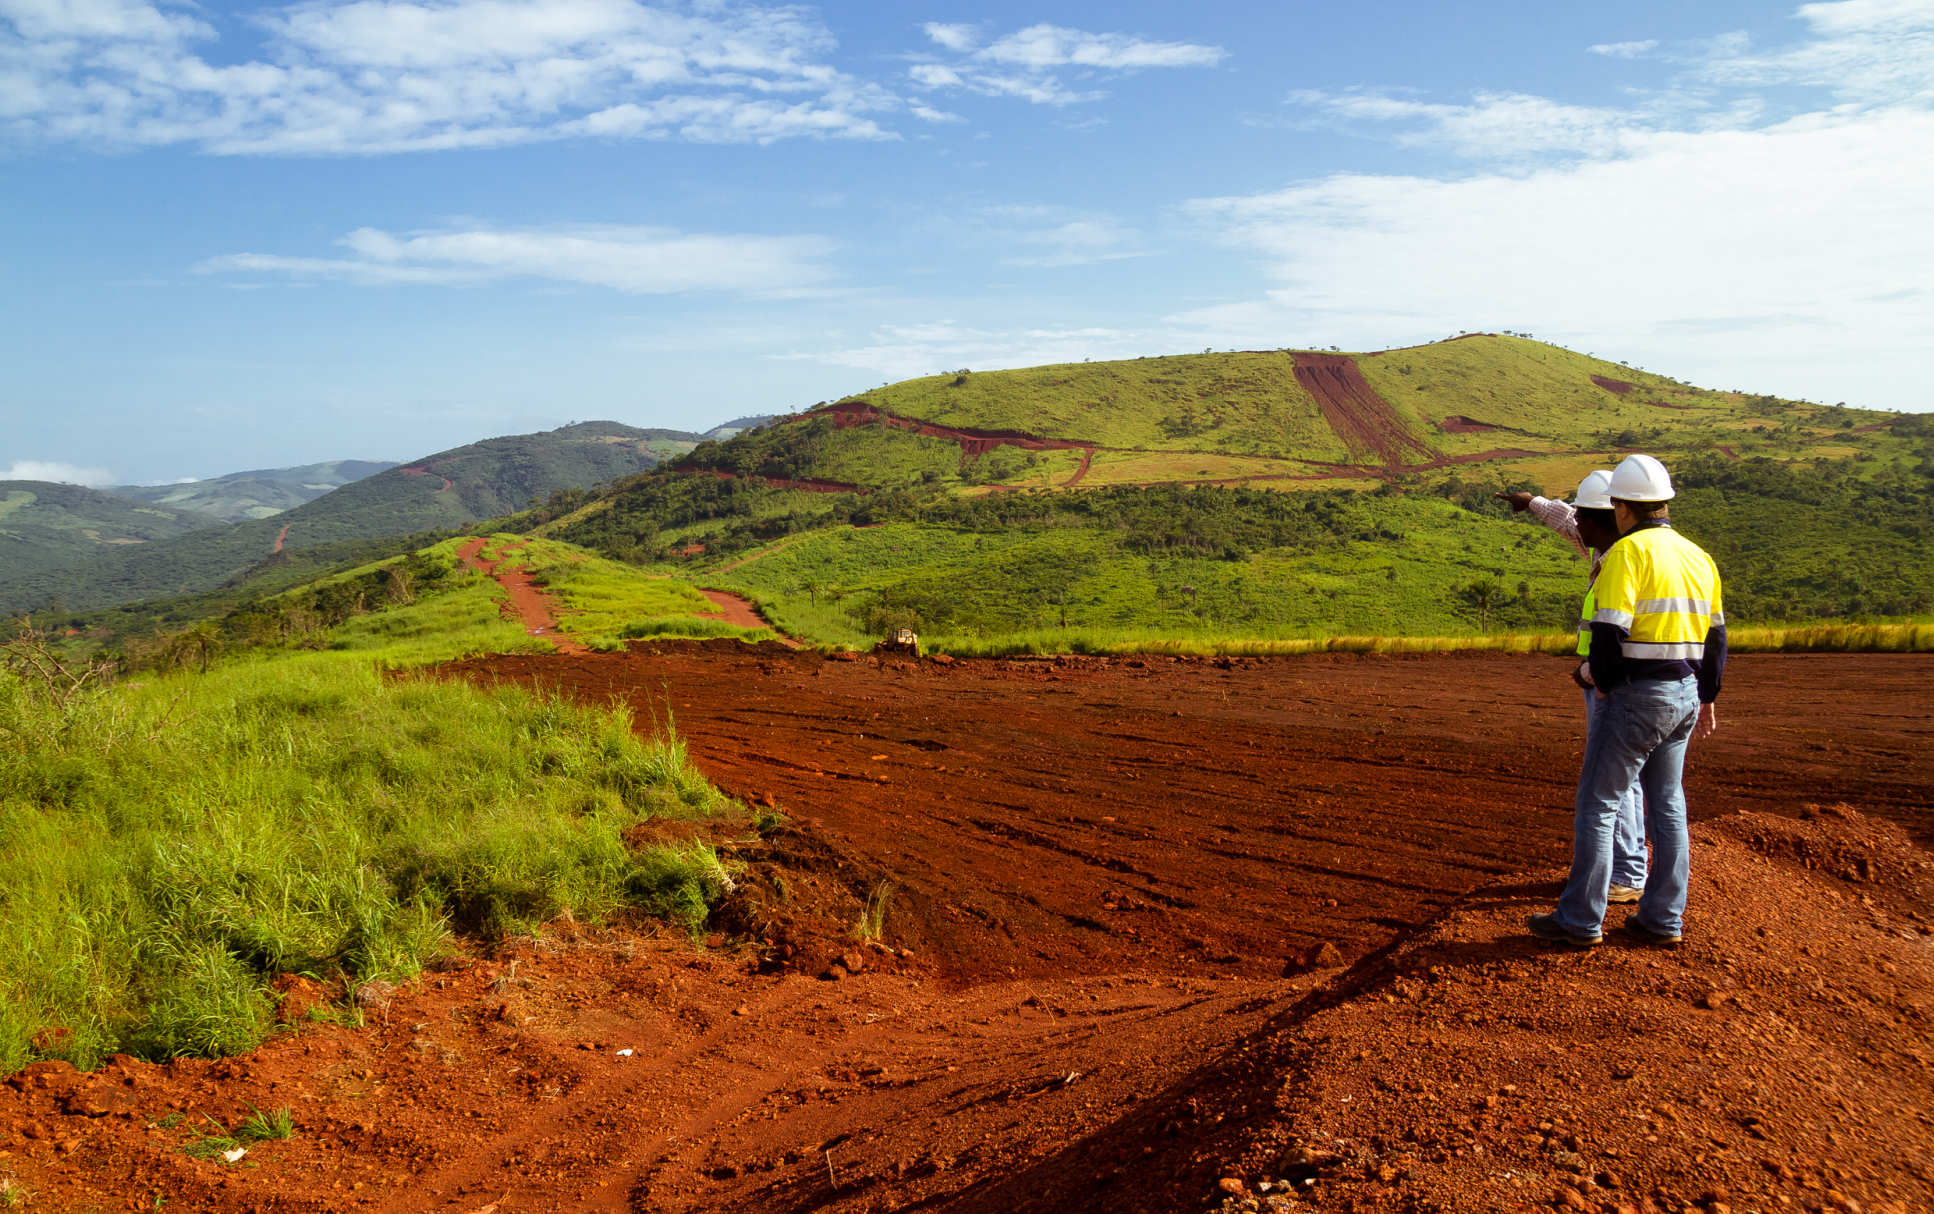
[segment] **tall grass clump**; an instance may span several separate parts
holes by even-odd
[[[645,818],[710,816],[729,805],[691,766],[675,739],[641,740],[623,709],[592,710],[514,690],[379,675],[367,660],[326,653],[233,665],[116,688],[60,705],[20,674],[0,671],[0,1075],[36,1057],[61,1057],[87,1067],[120,1050],[152,1058],[230,1053],[256,1045],[272,1023],[271,979],[286,971],[345,981],[408,978],[461,934],[487,938],[568,912],[587,919],[636,906],[694,928],[730,882],[717,856],[703,844],[634,852],[621,836]]]

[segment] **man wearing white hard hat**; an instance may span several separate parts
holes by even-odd
[[[1581,482],[1572,503],[1521,492],[1499,493],[1494,496],[1509,503],[1515,512],[1529,511],[1551,530],[1570,541],[1590,562],[1587,587],[1578,627],[1577,653],[1583,659],[1589,652],[1591,618],[1595,611],[1595,585],[1604,555],[1619,538],[1609,487],[1613,471],[1603,469],[1590,472]],[[1648,872],[1641,790],[1636,779],[1621,801],[1613,837],[1611,874],[1608,901],[1621,904],[1639,901]],[[1583,691],[1587,745],[1601,698],[1590,680],[1588,662],[1582,660],[1573,671],[1572,678]]]
[[[1666,503],[1675,495],[1666,468],[1650,455],[1629,455],[1614,471],[1608,488],[1621,536],[1606,555],[1594,586],[1595,608],[1590,622],[1589,675],[1602,699],[1586,748],[1575,800],[1574,857],[1566,886],[1554,913],[1531,917],[1530,930],[1539,937],[1582,947],[1600,943],[1608,898],[1618,805],[1636,777],[1642,786],[1653,861],[1636,910],[1621,929],[1642,943],[1677,944],[1682,936],[1689,869],[1689,840],[1682,777],[1686,748],[1696,729],[1702,737],[1717,727],[1715,708],[1727,652],[1719,573],[1708,554],[1673,531]]]

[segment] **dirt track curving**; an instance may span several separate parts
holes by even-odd
[[[558,623],[550,599],[533,582],[527,572],[510,560],[510,554],[523,545],[516,543],[505,545],[494,562],[481,556],[486,538],[473,538],[460,547],[457,555],[465,564],[482,572],[497,582],[507,596],[503,612],[520,620],[529,635],[541,636],[552,644],[559,654],[574,655],[589,652],[584,646],[558,629]]]
[[[1357,458],[1373,457],[1387,468],[1414,462],[1429,463],[1437,454],[1412,434],[1405,420],[1374,390],[1350,355],[1299,353],[1294,356],[1294,372],[1299,383],[1313,396],[1330,428]]]
[[[1925,1046],[1934,1023],[1934,870],[1908,840],[1934,838],[1934,720],[1925,713],[1926,657],[1735,657],[1718,737],[1695,745],[1688,779],[1699,831],[1688,948],[1560,954],[1524,938],[1522,915],[1548,904],[1565,855],[1579,706],[1559,660],[1515,654],[1203,661],[876,662],[714,642],[641,646],[631,654],[482,659],[446,667],[448,676],[532,684],[592,702],[629,701],[642,722],[673,712],[699,766],[735,794],[784,807],[792,823],[762,841],[719,840],[744,869],[710,946],[572,926],[380,999],[362,1031],[308,1031],[233,1063],[121,1064],[100,1081],[39,1071],[0,1097],[21,1177],[72,1208],[91,1200],[213,1210],[890,1210],[1208,1210],[1223,1196],[1217,1180],[1291,1182],[1317,1199],[1289,1209],[1478,1210],[1690,1205],[1769,1209],[1836,1191],[1875,1209],[1928,1209]],[[186,1159],[164,1110],[233,1121],[250,1105],[294,1107],[299,1137],[255,1148],[253,1171]],[[881,946],[850,939],[862,898],[885,889],[889,908]],[[1793,821],[1806,805],[1846,801],[1868,810]]]

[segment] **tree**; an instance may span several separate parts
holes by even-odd
[[[1460,598],[1477,610],[1479,631],[1487,631],[1490,612],[1500,596],[1500,585],[1493,576],[1486,574],[1474,579],[1462,587],[1458,592]]]

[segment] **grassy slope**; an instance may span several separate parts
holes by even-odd
[[[1348,453],[1325,425],[1314,401],[1295,379],[1292,356],[1284,350],[1149,358],[1114,362],[1053,365],[1022,370],[971,373],[956,387],[952,374],[914,379],[863,394],[863,398],[895,413],[952,426],[987,429],[1014,429],[1049,437],[1089,441],[1106,447],[1212,451],[1342,461]]]
[[[0,666],[0,1075],[35,1057],[63,1057],[87,1066],[121,1050],[156,1057],[247,1050],[273,1028],[271,982],[279,972],[309,973],[350,993],[363,980],[407,978],[464,934],[486,938],[567,912],[590,919],[634,906],[694,929],[731,880],[715,854],[700,843],[633,851],[622,835],[645,818],[742,816],[691,768],[676,738],[640,739],[624,711],[576,708],[513,689],[485,691],[465,683],[385,677],[377,671],[473,653],[549,648],[504,618],[496,584],[459,570],[432,596],[344,621],[321,639],[325,652],[254,651],[207,673],[136,680],[60,708],[36,682]]]
[[[148,504],[77,486],[44,482],[0,481],[0,567],[8,577],[26,578],[69,565],[77,559],[98,559],[122,548],[140,546],[218,527],[219,519],[169,506]]]
[[[1620,451],[1641,448],[1672,458],[1724,446],[1736,457],[1865,459],[1878,467],[1911,465],[1913,454],[1890,433],[1857,432],[1892,415],[1708,390],[1521,337],[1480,335],[1431,345],[1355,356],[1365,378],[1436,452],[1450,458],[1506,449],[1531,453],[1486,461],[1484,466],[1555,492],[1568,491],[1587,470],[1615,462]],[[1311,465],[1345,463],[1350,456],[1294,376],[1293,351],[1189,355],[926,377],[893,384],[857,397],[905,417],[970,429],[1015,431],[1100,444],[1085,485],[1256,481],[1280,489],[1339,487]],[[770,476],[816,477],[879,488],[927,475],[930,481],[1043,486],[1064,485],[1080,462],[1078,454],[1002,451],[970,461],[940,442],[881,427],[804,435],[815,423],[809,414],[726,445],[700,449],[702,465]],[[1464,434],[1442,428],[1450,417],[1466,417],[1498,429]],[[1594,375],[1633,385],[1623,395],[1592,382]]]
[[[1311,550],[1269,549],[1238,559],[1128,552],[1109,531],[1072,529],[988,534],[910,524],[822,532],[743,566],[721,580],[757,598],[781,627],[816,640],[863,645],[875,639],[856,617],[884,591],[899,592],[924,604],[918,621],[932,643],[956,649],[1001,634],[1053,629],[1138,636],[1300,638],[1339,634],[1440,635],[1473,630],[1478,611],[1457,592],[1480,576],[1498,582],[1501,601],[1487,619],[1542,631],[1562,626],[1582,591],[1583,564],[1563,541],[1522,521],[1474,516],[1443,500],[1388,498],[1364,503],[1350,529],[1364,536]],[[1376,537],[1380,527],[1403,534],[1402,543]]]

